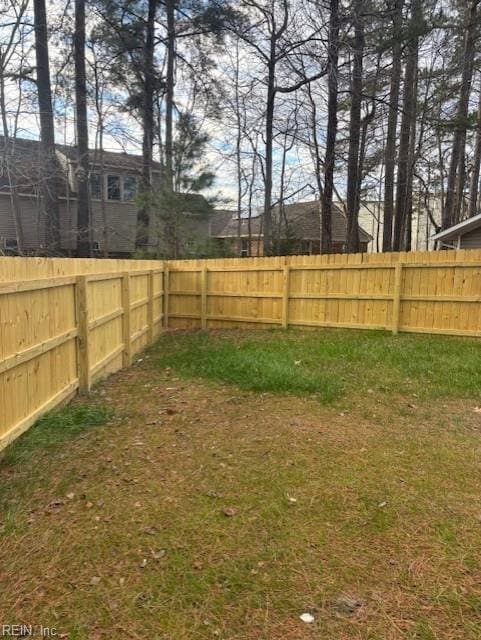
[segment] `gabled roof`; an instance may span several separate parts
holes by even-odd
[[[30,193],[37,190],[41,180],[41,174],[40,169],[42,161],[42,150],[40,141],[16,137],[9,140],[10,147],[14,146],[13,163],[15,174],[20,190],[25,193]],[[120,153],[104,150],[103,157],[104,166],[108,169],[129,170],[136,173],[140,173],[142,169],[142,157],[134,154]],[[62,145],[56,144],[56,149],[60,159],[64,157],[69,163],[77,163],[77,150],[75,146]],[[5,138],[0,135],[0,190],[6,190],[9,186],[8,175],[2,166],[5,144]],[[90,149],[90,163],[94,165],[99,162],[99,150]],[[159,163],[153,162],[153,170],[159,172],[161,167]]]
[[[455,238],[461,236],[474,229],[481,227],[481,213],[475,216],[474,216],[452,226],[447,229],[443,230],[432,236],[432,240],[447,240]]]
[[[296,239],[318,240],[320,233],[320,200],[302,202],[286,205],[281,212],[279,206],[274,207],[272,211],[273,215],[274,234],[281,233],[281,238],[291,233]],[[333,205],[332,226],[332,238],[334,242],[345,242],[347,228],[347,218],[338,206]],[[216,237],[222,238],[238,237],[239,219],[233,217]],[[251,236],[257,236],[262,235],[262,216],[256,216],[250,218],[250,228]],[[240,237],[247,237],[249,233],[249,220],[241,217],[240,224]],[[359,230],[360,242],[366,243],[373,238],[360,226]]]
[[[116,152],[103,150],[103,160],[104,166],[111,168],[127,169],[134,170],[141,172],[142,168],[142,156],[137,154],[132,154],[124,152]],[[61,153],[71,162],[77,162],[77,150],[75,146],[63,145],[56,145],[57,150]],[[99,156],[100,152],[99,149],[89,149],[89,160],[91,164],[98,164],[100,160]],[[154,161],[151,168],[155,171],[160,171],[161,167],[160,163]]]
[[[209,235],[212,237],[219,237],[219,234],[223,231],[226,226],[232,219],[236,212],[229,210],[217,209],[212,212],[209,219],[210,227],[210,231]]]
[[[16,138],[9,141],[10,150],[14,145],[14,154],[9,160],[9,166],[8,168],[15,178],[19,192],[24,193],[35,193],[39,188],[41,184],[41,149],[39,141]],[[4,166],[5,138],[0,135],[0,191],[8,191],[10,187],[9,177],[6,166]]]

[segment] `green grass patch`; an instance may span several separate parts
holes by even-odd
[[[184,377],[200,377],[234,384],[247,391],[290,393],[298,395],[317,395],[322,402],[329,403],[349,393],[407,394],[430,399],[472,397],[481,394],[481,341],[474,339],[409,335],[394,336],[384,332],[325,330],[313,332],[268,330],[264,331],[250,331],[171,333],[162,337],[157,346],[157,362],[162,367],[170,367]]]
[[[300,332],[225,332],[167,334],[141,363],[105,382],[101,393],[92,395],[90,406],[75,404],[48,416],[13,446],[41,437],[47,448],[35,443],[25,464],[0,467],[0,587],[3,609],[15,620],[40,621],[72,639],[90,640],[93,636],[187,640],[310,640],[317,638],[417,640],[449,639],[480,640],[480,598],[479,584],[481,536],[479,490],[481,447],[479,416],[472,409],[479,401],[479,346],[476,341],[340,331]],[[340,406],[325,406],[303,397],[303,393],[321,395],[332,378],[335,393],[346,394]],[[206,376],[253,389],[296,393],[301,396],[243,393],[225,385],[197,384],[197,378]],[[473,394],[468,402],[417,402],[412,393],[429,398]],[[117,428],[95,427],[108,417],[99,400],[114,406]],[[350,596],[364,605],[352,615],[338,604]],[[312,611],[315,623],[306,626],[298,616]],[[179,384],[180,373],[195,380]],[[399,407],[408,408],[406,419]]]
[[[56,448],[68,440],[76,437],[86,429],[104,424],[112,417],[112,411],[104,406],[81,404],[72,404],[48,413],[38,420],[34,426],[10,445],[3,454],[2,461],[9,465],[24,463],[32,459],[38,451]]]

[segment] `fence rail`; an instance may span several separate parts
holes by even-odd
[[[92,273],[25,280],[21,282],[0,282],[0,449],[26,430],[43,414],[79,391],[88,392],[95,381],[131,363],[132,357],[155,339],[162,327],[163,266],[156,262],[149,263],[150,269],[145,269],[146,262],[141,262],[144,268],[106,273]],[[103,266],[102,261],[96,261],[97,269]]]
[[[391,330],[394,334],[400,331],[481,337],[481,250],[448,252],[272,258],[249,259],[225,261],[178,261],[169,263],[168,308],[168,326],[172,328],[205,327],[265,326],[336,327]]]
[[[133,356],[155,340],[162,328],[293,327],[337,327],[371,329],[481,337],[481,250],[452,252],[267,258],[183,261],[139,261],[0,258],[0,449],[29,427],[44,413],[80,391],[87,393],[95,381],[131,363]]]

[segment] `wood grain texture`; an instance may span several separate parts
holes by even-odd
[[[68,399],[79,390],[87,393],[94,382],[130,363],[132,354],[140,350],[160,333],[163,304],[163,262],[159,261],[21,258],[2,258],[0,262],[0,449],[24,432],[42,415]]]
[[[99,379],[131,363],[133,356],[154,340],[166,328],[195,328],[330,327],[376,329],[446,335],[481,337],[481,249],[443,252],[335,255],[171,261],[22,258],[0,257],[0,449],[31,425],[41,416],[80,389],[86,392]]]

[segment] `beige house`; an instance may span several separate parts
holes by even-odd
[[[411,245],[413,251],[425,251],[434,249],[433,235],[436,231],[436,227],[428,214],[427,208],[436,224],[440,226],[441,222],[441,197],[434,194],[430,196],[427,202],[420,195],[415,193],[413,201],[413,213],[411,233]],[[382,251],[383,235],[383,203],[378,200],[363,200],[361,204],[359,214],[359,223],[371,236],[371,240],[368,245],[368,253],[374,253]]]
[[[91,164],[90,185],[94,250],[101,253],[106,240],[109,254],[113,256],[128,256],[134,250],[137,210],[136,200],[143,158],[132,154],[103,151],[103,172],[99,163],[99,152],[91,151]],[[24,235],[26,253],[41,253],[45,245],[45,222],[41,198],[41,146],[37,140],[16,139],[11,170],[15,175],[19,197],[20,214]],[[59,184],[61,247],[65,254],[75,254],[77,242],[76,225],[77,221],[76,202],[76,148],[57,144],[57,155],[61,169]],[[17,243],[7,168],[2,165],[0,173],[0,250],[15,252]],[[153,175],[154,186],[160,184],[160,166],[154,162]]]

